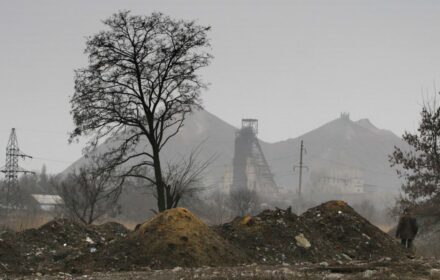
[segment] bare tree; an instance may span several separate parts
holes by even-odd
[[[106,155],[111,168],[126,166],[122,176],[133,176],[145,179],[156,188],[158,210],[162,211],[174,207],[177,197],[164,181],[160,153],[169,140],[180,131],[188,114],[201,107],[200,92],[205,86],[197,73],[200,69],[208,65],[213,57],[206,51],[209,46],[207,35],[210,27],[201,26],[192,21],[174,20],[159,13],[155,13],[150,16],[132,16],[128,11],[121,11],[103,22],[110,30],[100,32],[88,39],[85,52],[89,57],[88,67],[77,70],[75,78],[75,93],[71,99],[72,115],[76,126],[71,135],[71,140],[83,135],[92,136],[86,151],[94,148],[102,140],[111,136],[117,136],[118,140]],[[154,176],[146,176],[142,169],[154,169]],[[139,148],[138,143],[149,143],[143,146]]]
[[[66,178],[59,180],[54,178],[51,183],[56,192],[63,200],[63,210],[68,216],[85,224],[90,224],[106,214],[112,215],[119,213],[120,208],[117,201],[122,189],[123,180],[115,177],[112,173],[99,167],[95,161],[93,161],[93,166],[90,165],[68,174]]]
[[[199,160],[200,150],[201,152],[200,145],[191,151],[188,157],[183,157],[180,161],[172,163],[168,163],[164,175],[164,180],[166,191],[167,206],[168,205],[172,206],[170,208],[177,207],[182,198],[186,197],[190,197],[203,189],[203,174],[209,166],[214,160],[214,156],[209,157],[207,160],[201,161]]]

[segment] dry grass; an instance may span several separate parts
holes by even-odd
[[[3,228],[7,228],[16,231],[21,231],[32,228],[37,228],[45,224],[53,219],[52,215],[45,213],[30,213],[23,211],[13,211],[9,212],[6,218],[2,218],[0,225]]]
[[[38,228],[54,219],[55,218],[53,214],[48,212],[43,212],[31,213],[24,211],[17,210],[9,212],[6,218],[2,217],[0,219],[0,228],[5,228],[10,229],[14,231],[22,231],[28,229],[34,228]],[[103,224],[109,222],[115,222],[121,224],[128,229],[133,230],[137,226],[138,222],[130,220],[115,218],[107,218],[97,222],[96,224]]]

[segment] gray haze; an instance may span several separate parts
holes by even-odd
[[[204,103],[207,110],[234,126],[239,126],[242,117],[257,117],[260,122],[260,138],[270,143],[296,137],[338,117],[340,112],[349,111],[353,119],[369,118],[377,127],[389,129],[400,136],[405,129],[416,130],[422,97],[421,88],[432,92],[435,80],[440,88],[440,16],[440,1],[213,1],[43,1],[0,0],[0,33],[2,37],[0,48],[0,166],[4,161],[3,149],[6,145],[11,127],[17,128],[20,146],[24,152],[34,155],[36,159],[23,164],[25,168],[39,170],[45,162],[50,173],[61,171],[81,155],[81,144],[67,145],[67,133],[72,127],[68,101],[73,92],[73,69],[86,65],[87,59],[83,53],[85,36],[91,35],[104,28],[100,21],[120,9],[130,9],[135,14],[149,14],[154,11],[160,11],[175,18],[198,19],[199,23],[212,26],[212,52],[215,56],[214,62],[202,75],[212,84],[204,95]]]

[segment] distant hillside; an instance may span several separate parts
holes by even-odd
[[[307,151],[304,157],[304,164],[309,167],[308,172],[304,173],[306,187],[308,183],[310,175],[322,170],[350,169],[359,173],[367,187],[385,191],[394,191],[399,188],[400,183],[393,169],[389,167],[388,156],[393,150],[394,146],[406,147],[402,140],[390,131],[377,128],[367,119],[352,122],[347,116],[343,116],[330,122],[299,137],[280,142],[272,143],[260,142],[263,150],[279,187],[292,190],[297,188],[298,174],[293,172],[293,166],[299,162],[299,153],[300,141],[303,140]],[[215,185],[220,182],[227,166],[232,166],[236,128],[230,125],[206,111],[202,110],[190,116],[181,132],[166,146],[163,156],[163,162],[176,160],[183,156],[196,146],[203,143],[201,158],[207,158],[212,155],[217,156],[216,160],[209,169],[206,177],[208,185]],[[62,173],[67,173],[85,163],[82,157]],[[108,144],[104,143],[98,149],[106,150]]]
[[[200,155],[200,160],[206,159],[215,155],[215,161],[207,171],[207,183],[211,185],[218,181],[223,174],[225,169],[225,165],[231,164],[234,150],[234,139],[237,128],[232,126],[205,110],[201,110],[189,116],[179,134],[172,138],[163,151],[162,158],[162,163],[178,160],[182,158],[199,145],[202,145]],[[83,156],[61,173],[66,174],[85,164],[85,159]],[[98,150],[103,151],[108,149],[111,141],[107,141],[98,147]],[[138,145],[144,145],[143,143]]]
[[[400,181],[397,177],[395,171],[389,166],[388,155],[392,153],[395,146],[406,147],[406,145],[398,136],[387,130],[378,129],[367,119],[352,121],[347,117],[342,117],[332,121],[297,138],[271,144],[262,144],[275,175],[278,184],[285,187],[297,186],[298,174],[292,172],[293,165],[299,163],[300,140],[303,140],[306,151],[303,158],[304,162],[310,169],[305,174],[306,180],[312,174],[322,170],[333,170],[348,169],[357,172],[368,188],[384,191],[396,191],[400,186]]]

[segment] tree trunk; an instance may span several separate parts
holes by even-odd
[[[159,152],[157,148],[154,144],[152,147],[153,157],[154,167],[155,177],[157,196],[157,201],[158,211],[161,212],[165,211],[167,209],[166,206],[165,188],[163,180],[160,161]]]

